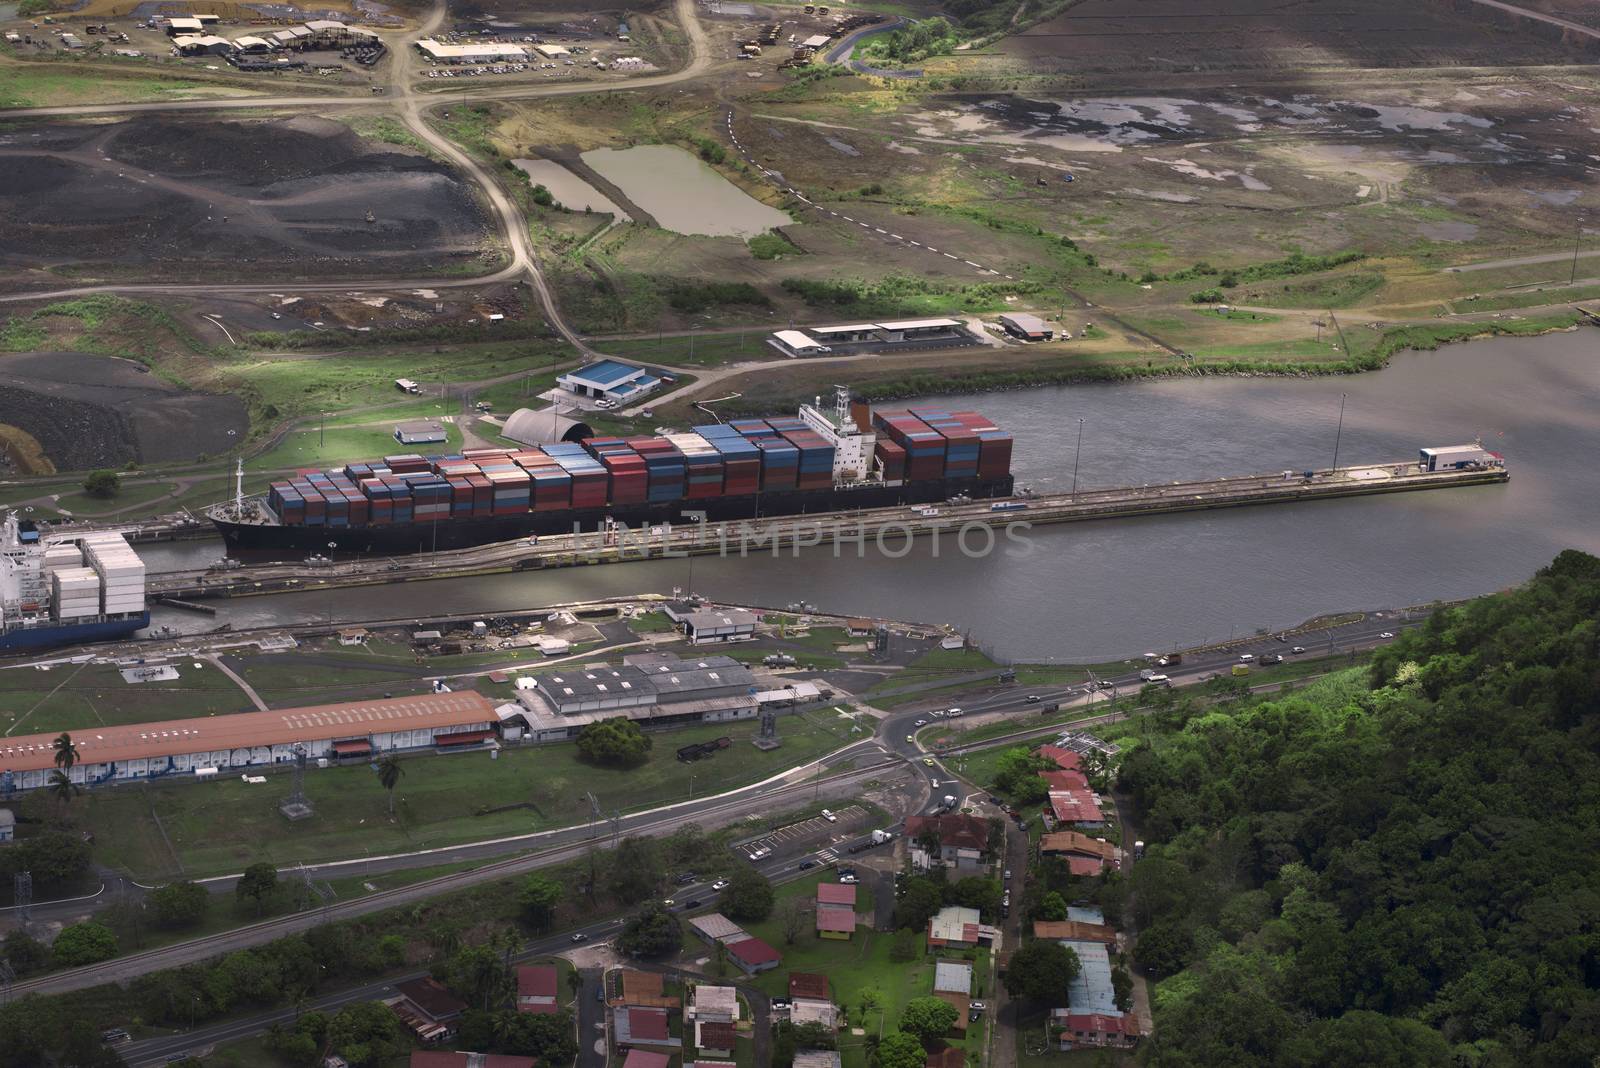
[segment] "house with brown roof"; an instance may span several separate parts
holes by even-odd
[[[847,940],[853,936],[857,920],[855,909],[857,888],[854,884],[821,883],[817,888],[815,915],[815,926],[819,937],[832,939]]]
[[[1034,922],[1034,937],[1042,939],[1093,942],[1109,945],[1116,944],[1116,932],[1111,927],[1074,920],[1055,921],[1038,920]]]
[[[557,1001],[559,980],[556,967],[552,965],[525,965],[517,967],[517,1006],[519,1013],[554,1014],[560,1010]]]
[[[950,1033],[957,1036],[964,1036],[971,1023],[970,997],[968,994],[940,991],[935,991],[933,995],[953,1007],[957,1012],[957,1018],[951,1026]]]
[[[1059,769],[1057,770],[1040,772],[1039,777],[1045,781],[1048,789],[1059,790],[1089,790],[1090,786],[1087,777],[1081,772],[1075,770]]]
[[[1075,831],[1066,830],[1042,835],[1039,848],[1042,856],[1060,856],[1068,862],[1069,868],[1074,875],[1099,875],[1108,866],[1114,869],[1120,869],[1124,852],[1112,843]]]
[[[961,1047],[947,1046],[940,1050],[928,1054],[925,1061],[925,1068],[965,1068],[965,1051]]]
[[[679,1010],[682,1006],[681,997],[665,993],[664,977],[659,973],[622,969],[619,974],[621,995],[610,1003],[633,1006],[665,1008],[671,1010]]]
[[[398,995],[385,1001],[400,1020],[423,1042],[436,1042],[453,1035],[458,1021],[467,1008],[466,1003],[454,995],[441,983],[429,976],[394,984]]]
[[[788,983],[788,991],[791,998],[806,998],[818,1000],[831,1000],[831,986],[828,976],[816,973],[791,972]]]
[[[929,922],[927,941],[930,950],[948,946],[963,948],[975,947],[986,938],[993,938],[995,928],[986,928],[981,924],[979,911],[970,907],[947,906],[934,915]]]
[[[623,1068],[669,1068],[672,1059],[668,1054],[638,1049],[634,1049],[629,1051],[623,1063]]]
[[[980,870],[989,860],[989,822],[982,818],[960,813],[947,813],[938,815],[908,817],[905,822],[905,834],[909,840],[918,841],[928,837],[937,838],[938,848],[934,855],[945,864],[956,867],[958,871],[972,872]]]
[[[1082,771],[1082,758],[1079,753],[1059,746],[1051,745],[1043,745],[1038,750],[1038,755],[1053,762],[1061,769]]]
[[[1053,790],[1048,791],[1049,812],[1054,824],[1076,827],[1098,827],[1106,822],[1098,798],[1093,791],[1084,789],[1062,790]]]
[[[1073,1013],[1066,1009],[1052,1009],[1052,1021],[1060,1028],[1059,1037],[1060,1049],[1064,1051],[1083,1048],[1133,1048],[1140,1039],[1137,1020],[1131,1015],[1115,1015],[1095,1013]]]
[[[737,1040],[737,1032],[734,1024],[725,1022],[707,1021],[696,1021],[695,1033],[695,1044],[698,1051],[709,1056],[725,1058],[733,1056]]]

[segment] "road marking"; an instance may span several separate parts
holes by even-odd
[[[948,253],[942,253],[946,257],[954,260],[960,258],[955,255]]]
[[[896,234],[890,234],[891,237],[896,240],[904,240],[903,236]]]
[[[882,234],[886,234],[888,232],[882,228],[876,228],[875,226],[874,230],[878,233]]]
[[[981,270],[984,269],[981,265],[969,260],[964,261],[968,265],[972,266]]]
[[[840,216],[847,221],[854,222],[855,220],[848,216]]]
[[[938,253],[939,250],[931,246],[926,246],[927,250],[933,253]]]
[[[913,246],[921,247],[920,241],[912,240],[908,243]]]

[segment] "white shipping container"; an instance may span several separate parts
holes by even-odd
[[[92,569],[80,568],[62,568],[52,572],[53,588],[59,597],[60,592],[80,590],[97,591],[100,586],[100,578]]]
[[[100,614],[98,606],[91,606],[86,608],[64,607],[57,609],[55,614],[57,619],[78,619],[92,617]]]

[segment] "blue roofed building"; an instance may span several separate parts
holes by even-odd
[[[1088,906],[1069,906],[1067,917],[1068,921],[1073,921],[1103,926],[1106,922],[1103,912],[1100,908]]]
[[[608,359],[604,359],[558,376],[557,382],[560,387],[580,397],[585,397],[600,401],[609,401],[618,405],[635,403],[660,386],[663,381],[643,368]]]

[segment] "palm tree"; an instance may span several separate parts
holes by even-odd
[[[64,772],[69,771],[78,760],[80,755],[73,742],[69,733],[64,732],[53,741],[54,755],[54,762],[59,769]]]
[[[387,754],[379,760],[376,766],[376,770],[380,783],[388,792],[388,809],[390,817],[393,818],[394,802],[394,791],[403,774],[403,766],[393,754]]]
[[[80,790],[63,771],[59,769],[51,773],[46,788],[59,800],[64,804],[69,803],[73,796]]]

